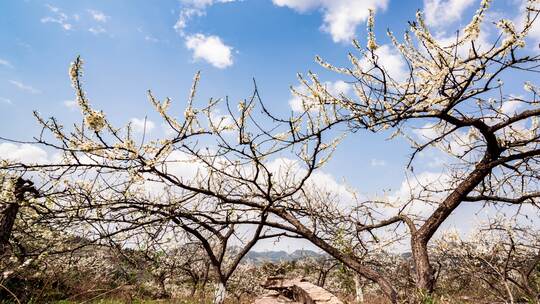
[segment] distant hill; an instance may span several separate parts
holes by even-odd
[[[269,262],[293,261],[308,257],[313,257],[315,258],[324,257],[327,255],[310,250],[297,250],[291,253],[287,253],[286,251],[267,251],[263,252],[251,251],[244,257],[244,261],[248,261],[256,263]]]

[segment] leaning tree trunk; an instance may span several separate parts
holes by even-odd
[[[444,199],[437,208],[417,231],[412,232],[411,243],[414,265],[415,263],[415,272],[416,286],[419,291],[424,294],[431,294],[435,286],[435,281],[434,270],[429,261],[428,244],[430,240],[442,224],[459,205],[465,200],[466,196],[476,188],[492,170],[491,162],[498,157],[499,152],[488,151],[482,160],[478,163],[473,171]]]
[[[333,257],[340,261],[347,266],[367,279],[376,283],[389,301],[393,304],[398,303],[398,295],[397,291],[390,280],[392,279],[384,275],[375,269],[365,265],[356,257],[352,255],[346,254],[329,244],[319,237],[305,226],[296,218],[286,212],[280,210],[276,212],[276,214],[294,226],[297,230],[296,232],[304,237]]]

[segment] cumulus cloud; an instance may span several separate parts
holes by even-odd
[[[447,174],[439,172],[423,172],[413,176],[407,176],[401,184],[398,190],[388,196],[388,201],[394,205],[395,210],[390,210],[387,212],[394,212],[400,210],[406,214],[422,217],[426,217],[434,211],[436,207],[436,202],[440,201],[447,193],[451,180]]]
[[[192,35],[186,37],[185,45],[189,50],[193,51],[193,60],[203,60],[218,68],[223,69],[233,65],[232,51],[233,47],[224,44],[220,37],[212,35],[208,36],[199,33]]]
[[[16,162],[31,163],[40,163],[40,164],[49,162],[48,154],[45,150],[39,147],[33,145],[27,144],[21,144],[19,145],[11,143],[0,143],[0,159],[2,159]]]
[[[427,24],[438,27],[450,24],[456,21],[460,20],[465,10],[478,1],[474,0],[424,0],[424,11]]]
[[[180,11],[178,19],[173,28],[185,39],[185,44],[188,49],[193,51],[193,60],[203,60],[218,68],[223,69],[233,64],[232,53],[232,47],[223,43],[221,38],[215,35],[205,35],[200,33],[192,34],[187,34],[185,31],[190,20],[195,17],[204,16],[208,7],[217,3],[227,3],[236,2],[242,0],[180,0],[183,6]]]
[[[10,68],[13,68],[13,65],[8,61],[4,59],[0,58],[0,65]]]
[[[394,80],[401,81],[405,80],[408,75],[408,67],[403,57],[400,52],[390,45],[383,45],[375,50],[375,53],[378,57],[378,62]],[[366,57],[362,58],[360,63],[362,68],[367,70],[372,68],[373,66],[369,60]]]
[[[389,0],[365,0],[361,1],[339,0],[272,0],[275,5],[283,7],[288,7],[299,12],[306,12],[311,10],[318,9],[323,13],[323,24],[320,28],[331,35],[334,42],[348,42],[354,37],[357,26],[366,21],[369,14],[367,9],[386,9]]]
[[[335,82],[325,82],[326,88],[331,95],[335,96],[339,96],[340,94],[347,95],[351,92],[353,86],[343,81],[339,80]],[[304,110],[302,98],[294,94],[289,101],[289,105],[294,112],[303,112]],[[307,88],[303,85],[299,85],[294,87],[295,91],[296,91],[302,94],[307,94]]]
[[[344,183],[340,182],[332,175],[317,169],[311,175],[307,181],[306,186],[319,192],[326,192],[334,194],[338,196],[343,207],[350,206],[355,200],[355,193]],[[297,182],[307,173],[305,169],[300,167],[299,163],[292,159],[283,157],[272,160],[266,164],[267,168],[271,172],[274,179],[273,185],[287,187],[292,182]]]
[[[521,100],[520,99],[522,98],[514,98],[512,99],[506,100],[501,106],[500,110],[503,114],[508,115],[512,115],[516,114],[516,112],[523,104]]]
[[[130,121],[132,129],[135,133],[149,133],[155,128],[155,124],[153,121],[146,119],[132,118]]]
[[[18,81],[12,80],[9,81],[9,82],[20,90],[28,92],[32,94],[37,94],[41,93],[41,91],[31,86]]]

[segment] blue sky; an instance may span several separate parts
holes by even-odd
[[[147,102],[145,92],[151,88],[160,99],[169,96],[179,105],[185,102],[193,76],[198,71],[202,71],[202,80],[197,100],[203,104],[209,97],[229,97],[233,101],[247,97],[252,91],[252,78],[256,79],[264,101],[275,112],[284,114],[291,113],[289,85],[297,85],[296,73],[314,70],[329,81],[337,81],[336,75],[325,72],[313,62],[316,54],[337,65],[347,65],[347,52],[354,51],[349,41],[354,37],[365,42],[367,8],[372,7],[377,11],[376,30],[382,44],[387,43],[384,34],[388,27],[400,36],[418,9],[425,10],[428,23],[441,35],[446,35],[466,23],[479,4],[476,0],[229,0],[79,0],[1,0],[0,5],[0,136],[22,140],[29,139],[40,131],[30,111],[37,110],[44,116],[54,116],[66,122],[80,120],[79,112],[72,107],[73,94],[67,72],[70,62],[79,54],[86,62],[85,86],[94,107],[105,111],[110,118],[119,123],[146,117],[155,122],[154,135],[164,134],[159,120]],[[411,151],[403,140],[386,141],[385,136],[362,133],[348,137],[325,170],[337,179],[346,178],[347,182],[365,193],[375,193],[387,189],[398,189],[403,181],[406,158]],[[495,0],[492,16],[504,15],[513,19],[521,0]],[[431,170],[427,160],[420,168],[427,171]],[[534,30],[533,37],[540,37],[539,30]]]

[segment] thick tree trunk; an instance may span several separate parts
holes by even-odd
[[[411,244],[413,259],[415,266],[415,278],[416,286],[419,291],[423,292],[432,293],[434,286],[434,272],[429,260],[429,258],[427,246],[427,242],[418,239],[414,237],[411,240]]]
[[[434,272],[429,260],[428,249],[428,244],[430,239],[434,235],[441,225],[450,215],[464,200],[469,193],[475,189],[492,170],[489,164],[497,155],[487,153],[484,157],[477,165],[475,169],[442,201],[434,212],[428,218],[418,231],[412,232],[411,242],[413,259],[415,266],[415,276],[417,289],[421,292],[428,293],[432,293],[435,285]]]
[[[214,295],[213,304],[223,304],[225,300],[226,296],[226,287],[225,283],[221,282],[219,282],[216,286],[214,293]]]

